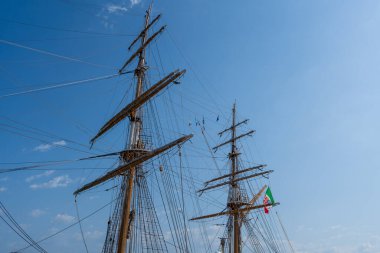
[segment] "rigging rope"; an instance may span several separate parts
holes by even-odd
[[[108,75],[92,78],[81,80],[68,82],[55,84],[50,85],[43,87],[27,90],[19,92],[10,93],[10,94],[1,95],[0,98],[1,99],[2,98],[20,95],[48,90],[53,89],[62,88],[64,87],[77,85],[93,81],[96,81],[108,79],[121,75],[119,74],[111,74],[113,75]]]
[[[21,133],[14,130],[15,129],[17,128],[13,127],[12,126],[13,130],[10,130],[6,128],[2,127],[5,124],[0,124],[0,129],[1,129],[10,133],[20,136],[30,139],[39,141],[43,143],[43,144],[47,144],[51,145],[51,143],[47,141]],[[83,153],[90,154],[94,155],[96,153],[93,153],[82,150],[68,146],[64,145],[55,145],[55,147],[58,147],[72,150]]]
[[[113,152],[115,153],[111,153],[103,155],[92,156],[76,159],[71,160],[53,161],[48,162],[34,165],[24,166],[13,168],[11,168],[0,170],[0,174],[2,173],[6,173],[18,171],[25,170],[33,169],[46,166],[58,165],[67,163],[74,162],[89,160],[96,159],[100,158],[101,159],[105,157],[111,156],[115,156],[120,154],[120,152]]]
[[[288,236],[287,231],[285,229],[285,227],[284,227],[279,215],[277,211],[276,210],[276,215],[278,219],[282,229],[284,233],[290,247],[293,253],[295,253],[295,251]]]
[[[166,210],[164,199],[163,200],[165,211],[166,216],[170,218],[169,227],[174,240],[180,248],[185,248],[183,244],[183,236],[181,231],[184,231],[181,226],[183,225],[179,216],[178,209],[178,203],[179,199],[178,192],[174,191],[173,179],[169,173],[166,173],[165,169],[161,175],[163,189],[163,193],[166,199],[168,208]],[[165,140],[165,136],[162,131],[162,124],[160,118],[161,117],[157,117],[157,107],[154,99],[150,104],[152,107],[152,118],[150,122],[152,125],[151,129],[155,129],[159,145],[162,143],[162,139]],[[167,154],[161,157],[161,165],[169,170],[170,170],[172,166],[170,157]],[[172,130],[175,127],[172,125]],[[167,109],[166,105],[164,109]]]
[[[23,131],[27,132],[41,136],[46,137],[53,139],[59,139],[85,148],[89,148],[87,144],[83,144],[77,141],[63,137],[35,127],[26,124],[7,117],[0,114],[0,118],[2,118],[9,121],[18,126],[18,127],[13,126],[9,126],[22,131]],[[105,151],[98,148],[97,149],[93,149],[100,152],[105,152]],[[23,162],[26,163],[28,162]]]
[[[222,173],[217,163],[216,158],[214,154],[206,136],[205,135],[205,128],[203,125],[201,128],[202,137],[203,135],[204,139],[204,140],[207,146],[214,163],[214,164],[217,169],[220,176],[222,175]]]
[[[14,232],[27,243],[32,247],[36,249],[36,250],[40,252],[45,252],[40,250],[40,249],[30,242],[25,238],[14,228],[13,228],[11,224],[9,224],[0,214],[0,217]]]
[[[76,225],[80,222],[87,219],[100,211],[106,207],[110,205],[114,202],[120,198],[120,195],[119,197],[114,199],[108,203],[91,213],[74,223],[48,236],[37,241],[37,243],[39,243],[47,240],[51,238],[56,236],[56,235],[60,234],[70,228]],[[25,247],[15,251],[13,252],[18,252],[22,251],[31,247],[30,244],[29,246],[25,246]]]
[[[208,96],[212,101],[220,112],[223,117],[226,118],[224,113],[222,112],[224,111],[216,101],[212,95],[210,93],[206,87],[207,87],[201,80],[196,72],[190,63],[190,61],[184,54],[178,45],[174,38],[171,34],[169,30],[168,29],[167,33],[170,39],[173,43],[183,59],[184,59],[187,64],[194,75],[196,79],[202,86],[206,92]]]
[[[114,36],[137,36],[134,34],[128,34],[118,33],[120,34],[112,33],[106,33],[90,31],[85,31],[70,29],[53,27],[44,25],[41,25],[23,22],[19,21],[0,18],[0,21],[5,22],[17,24],[34,27],[45,29],[47,29],[57,31],[69,32],[87,34],[99,35]]]
[[[59,58],[70,61],[82,63],[94,66],[111,69],[115,69],[117,68],[107,66],[105,65],[93,63],[70,57],[66,56],[39,49],[34,48],[17,43],[11,41],[0,39],[0,43],[6,44],[17,47],[29,50],[43,54]]]
[[[186,221],[185,212],[185,202],[184,197],[183,180],[183,175],[182,162],[182,158],[181,145],[179,145],[179,150],[178,154],[179,156],[180,172],[180,176],[181,192],[182,204],[183,220],[185,232],[185,245],[186,253],[188,253],[189,252],[187,238],[188,238],[187,231]]]
[[[79,225],[82,239],[87,253],[89,252],[88,249],[85,239],[83,231],[81,222],[78,208],[77,199],[75,196],[75,200],[74,203],[75,201],[76,212]]]
[[[11,223],[10,225],[0,214],[0,218],[17,234],[32,247],[36,249],[38,251],[43,253],[47,253],[47,251],[43,249],[40,245],[29,236],[16,221],[5,207],[1,201],[0,202],[0,210],[9,220],[16,228],[12,227]]]

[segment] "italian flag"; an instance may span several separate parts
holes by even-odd
[[[272,195],[270,188],[268,187],[266,191],[265,198],[264,196],[263,204],[265,205],[264,207],[264,211],[267,215],[269,212],[269,210],[271,206],[266,206],[269,204],[274,204],[275,202]]]

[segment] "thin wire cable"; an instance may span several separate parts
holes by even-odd
[[[75,196],[75,201],[74,201],[75,203],[76,211],[78,222],[80,229],[82,239],[87,253],[89,252],[88,249],[85,239],[82,226],[79,213],[77,201],[77,199]]]
[[[100,64],[93,63],[70,57],[66,56],[39,49],[34,48],[17,43],[11,41],[0,39],[0,43],[1,43],[17,47],[29,50],[43,54],[59,58],[70,61],[82,63],[94,66],[111,69],[116,69],[117,71],[117,68],[112,67]]]
[[[13,228],[11,224],[9,224],[0,214],[0,217],[8,226],[9,227],[21,238],[32,247],[36,249],[37,251],[42,252],[44,251],[41,251],[34,245],[26,239],[14,228]]]
[[[295,251],[288,236],[287,231],[285,229],[285,227],[284,227],[279,215],[277,211],[275,212],[280,224],[283,231],[290,247],[293,253],[295,253]]]
[[[197,73],[192,66],[192,65],[189,60],[184,54],[178,45],[174,38],[171,34],[169,30],[167,32],[168,36],[173,43],[180,54],[181,56],[185,61],[188,65],[190,69],[193,73],[197,80],[203,87],[209,97],[214,103],[217,108],[221,113],[221,114],[225,119],[226,117],[224,113],[220,106],[216,101],[214,98],[207,89],[206,87],[199,77]]]
[[[0,96],[0,99],[7,97],[15,96],[20,95],[38,92],[43,91],[60,88],[77,85],[90,82],[95,81],[103,80],[112,78],[121,75],[119,74],[111,74],[113,75],[108,75],[92,78],[81,80],[68,82],[49,85],[48,85],[44,87],[37,88],[23,91],[19,92],[16,92]]]
[[[109,33],[94,32],[88,31],[84,31],[72,29],[60,28],[49,26],[34,24],[18,21],[1,18],[0,17],[0,21],[5,22],[23,25],[26,26],[36,27],[39,28],[52,30],[56,31],[60,31],[77,33],[88,34],[98,35],[117,36],[138,36],[134,34],[127,34],[119,33],[121,34]]]
[[[187,230],[185,212],[185,205],[184,194],[183,177],[182,159],[181,145],[180,144],[179,149],[178,156],[179,154],[180,171],[180,176],[181,192],[182,204],[183,220],[185,232],[185,248],[187,253],[189,252],[188,246],[188,242],[187,238],[188,238],[187,234]]]
[[[36,242],[27,234],[25,230],[24,231],[20,225],[19,225],[6,208],[0,200],[0,209],[9,220],[15,227],[14,229],[8,222],[7,222],[1,217],[2,218],[4,222],[6,222],[8,226],[27,242],[34,248],[38,251],[43,253],[47,253],[47,251],[45,250]],[[22,234],[21,236],[18,232]],[[17,229],[18,231],[17,233],[16,230]]]
[[[99,159],[106,158],[106,157],[119,155],[122,152],[116,152],[112,153],[108,153],[110,154],[92,156],[86,157],[70,160],[53,161],[49,162],[32,165],[24,166],[19,167],[11,168],[0,170],[0,173],[12,172],[26,170],[34,169],[36,168],[49,166],[60,165],[72,162],[76,162],[88,160]]]
[[[85,220],[94,215],[106,207],[110,205],[114,202],[120,198],[120,196],[119,196],[108,203],[97,209],[91,213],[74,223],[48,236],[37,241],[37,243],[39,243],[47,240],[51,238],[56,236],[56,235],[60,234],[70,228]],[[15,251],[13,252],[18,252],[22,251],[31,247],[32,246],[27,246],[25,247]]]

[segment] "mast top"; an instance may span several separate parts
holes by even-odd
[[[137,41],[141,40],[141,45],[128,59],[119,70],[119,74],[131,73],[131,71],[125,71],[126,67],[134,60],[138,58],[139,60],[134,72],[137,77],[137,83],[135,100],[122,109],[120,112],[115,115],[103,125],[95,136],[90,140],[91,146],[93,145],[96,140],[128,116],[132,119],[136,119],[136,112],[138,112],[140,107],[155,96],[162,90],[171,83],[176,83],[179,78],[185,73],[185,70],[175,70],[144,92],[142,87],[144,78],[144,73],[146,69],[145,62],[145,50],[155,38],[165,30],[166,25],[163,26],[156,32],[148,38],[147,34],[149,30],[160,18],[161,14],[158,15],[149,23],[152,6],[152,2],[145,14],[145,24],[144,28],[134,40],[128,48],[130,50],[135,45]]]

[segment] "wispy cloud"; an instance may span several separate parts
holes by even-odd
[[[0,193],[3,192],[4,192],[8,189],[5,187],[0,187]]]
[[[379,252],[379,248],[378,243],[376,246],[376,243],[372,242],[365,242],[360,244],[354,245],[341,245],[331,246],[316,244],[307,244],[307,246],[303,245],[297,245],[297,252],[302,253],[377,253]]]
[[[36,218],[41,216],[47,213],[46,212],[46,211],[39,209],[35,209],[31,211],[30,214],[32,217]]]
[[[61,187],[65,187],[69,185],[69,184],[74,181],[67,175],[63,175],[54,178],[46,182],[38,184],[34,184],[30,185],[30,188],[33,189],[48,189]]]
[[[331,230],[338,230],[343,228],[342,225],[336,224],[338,225],[333,225],[328,228]]]
[[[141,3],[143,1],[141,0],[124,0],[120,1],[115,1],[107,3],[102,8],[97,15],[97,16],[101,18],[102,20],[103,25],[108,29],[113,29],[114,27],[114,21],[113,17],[119,15],[125,14],[135,6]]]
[[[141,0],[129,0],[129,4],[128,1],[122,1],[119,3],[110,3],[106,4],[104,9],[107,13],[112,14],[121,14],[127,12],[128,10],[141,3]]]
[[[307,239],[303,242],[297,241],[293,243],[298,253],[380,253],[380,235],[369,232],[362,231],[363,228],[354,227],[338,224],[332,224],[334,225],[324,227],[319,229],[314,228],[314,232],[310,231],[301,231],[305,235],[309,234],[310,238],[314,238],[315,233],[316,234],[324,235],[322,244],[319,240],[315,241]]]
[[[131,6],[132,7],[136,5],[141,3],[141,0],[130,0]]]
[[[45,152],[50,150],[54,147],[61,146],[66,146],[67,144],[67,142],[63,140],[59,140],[61,141],[57,141],[49,143],[41,144],[37,146],[32,150],[40,152]]]
[[[128,10],[128,9],[125,5],[121,4],[122,5],[112,4],[107,4],[105,8],[106,11],[111,14],[116,13],[120,13],[127,12]]]
[[[54,173],[54,170],[51,170],[44,172],[40,174],[34,175],[31,176],[26,178],[25,181],[27,182],[31,182],[35,180],[40,178],[49,176]]]
[[[67,214],[61,213],[62,214],[57,214],[55,218],[55,220],[60,221],[58,222],[69,223],[73,223],[71,222],[75,221],[75,217]]]

